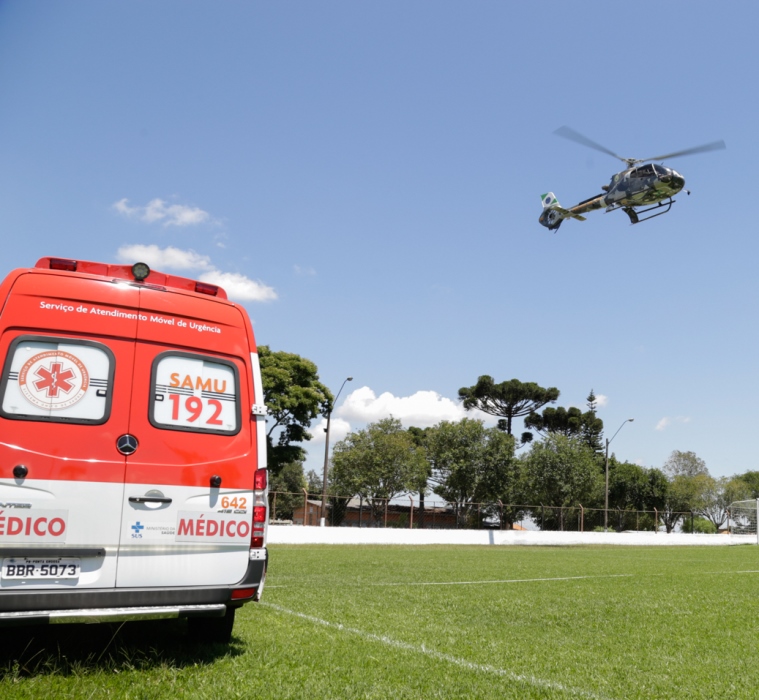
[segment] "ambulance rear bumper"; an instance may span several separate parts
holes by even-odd
[[[34,589],[21,592],[14,590],[0,591],[0,626],[53,623],[117,621],[185,617],[206,617],[223,616],[228,606],[237,607],[251,600],[258,600],[265,580],[266,560],[249,561],[245,577],[235,585],[207,587],[188,587],[83,589]],[[243,598],[233,595],[235,591],[246,591]]]
[[[121,622],[137,620],[166,619],[185,617],[222,617],[226,611],[226,605],[222,604],[215,605],[138,607],[66,610],[48,610],[0,613],[0,626],[10,626],[32,624],[83,623]]]

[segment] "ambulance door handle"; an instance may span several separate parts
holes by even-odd
[[[165,497],[145,496],[129,496],[128,501],[134,503],[151,503],[170,504],[173,499]]]

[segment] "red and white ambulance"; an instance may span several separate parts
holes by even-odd
[[[229,640],[237,607],[261,596],[266,572],[267,494],[265,411],[257,352],[249,316],[217,286],[149,270],[144,263],[129,266],[45,257],[34,268],[11,271],[0,288],[0,625],[187,617],[194,633],[219,641]]]

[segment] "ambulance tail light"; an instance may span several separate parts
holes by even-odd
[[[205,294],[212,296],[217,296],[219,292],[219,287],[215,285],[207,283],[201,282],[195,282],[195,292]]]
[[[254,490],[258,491],[263,490],[267,488],[267,469],[257,469],[254,474]]]
[[[233,600],[238,600],[252,598],[255,594],[257,590],[256,588],[240,588],[232,591],[231,598]]]
[[[267,517],[267,506],[255,506],[253,509],[253,527],[251,541],[251,548],[255,549],[263,547],[264,543],[264,537],[265,525]]]
[[[53,270],[61,270],[65,271],[76,272],[77,268],[77,261],[75,260],[55,258],[50,258],[49,264],[49,268]]]

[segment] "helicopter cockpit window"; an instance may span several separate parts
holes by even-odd
[[[661,176],[663,175],[667,175],[668,173],[667,169],[663,166],[654,164],[653,167],[656,173],[657,174]]]
[[[630,173],[630,177],[639,177],[637,178],[647,177],[655,175],[654,165],[648,164],[635,169]]]

